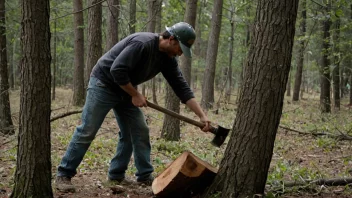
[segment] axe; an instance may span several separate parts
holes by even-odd
[[[150,102],[147,99],[147,106],[166,114],[175,118],[183,121],[198,127],[202,128],[206,125],[204,123],[193,120],[189,118],[176,113],[175,112],[162,107]],[[224,142],[230,130],[220,126],[217,128],[210,126],[210,132],[214,134],[215,136],[212,141],[211,143],[215,146],[220,147]]]

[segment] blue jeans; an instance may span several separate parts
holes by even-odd
[[[115,156],[112,158],[108,172],[109,179],[115,180],[124,178],[132,153],[134,154],[134,160],[137,171],[136,173],[137,181],[148,179],[153,171],[153,167],[150,162],[150,156],[151,148],[149,134],[149,129],[146,123],[143,112],[137,107],[132,104],[131,97],[121,96],[112,91],[103,83],[95,77],[91,77],[89,83],[85,104],[82,114],[82,124],[76,127],[73,136],[64,156],[58,168],[57,176],[63,176],[71,178],[76,175],[76,171],[92,141],[95,137],[105,118],[108,113],[112,108],[120,129],[119,134],[119,141],[117,147]]]

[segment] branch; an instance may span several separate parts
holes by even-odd
[[[77,114],[82,112],[82,110],[77,110],[75,111],[67,112],[51,118],[50,121],[51,122],[61,118],[66,117],[70,115]]]
[[[10,140],[1,144],[0,147],[4,147],[3,146],[16,140],[16,138],[14,138]]]
[[[352,136],[346,135],[348,134],[344,134],[341,132],[340,131],[341,135],[335,135],[330,133],[324,132],[319,132],[321,133],[315,132],[306,132],[300,131],[283,126],[280,125],[279,127],[286,130],[294,132],[305,135],[321,136],[325,135],[331,138],[333,138],[339,140],[347,140],[351,141],[352,140]]]
[[[288,181],[283,183],[283,186],[286,187],[302,186],[314,184],[315,185],[335,186],[343,186],[347,185],[352,184],[352,178],[336,178],[332,179],[320,179],[316,180],[294,181]]]
[[[313,0],[311,0],[312,2],[318,5],[323,8],[325,8],[327,7]]]
[[[67,15],[60,16],[56,18],[50,19],[50,21],[56,20],[62,18],[63,18],[70,15],[80,13],[78,12],[83,12],[83,11],[91,8],[108,0],[103,0],[99,2],[98,2],[83,9],[78,11],[66,14]]]

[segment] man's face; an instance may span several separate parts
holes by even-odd
[[[167,49],[167,53],[169,57],[172,57],[181,56],[182,54],[183,53],[179,43],[179,41],[177,41],[172,35],[169,39],[169,44]]]

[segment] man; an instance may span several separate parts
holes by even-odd
[[[71,182],[71,178],[77,173],[76,169],[82,160],[87,150],[94,138],[108,112],[113,109],[118,124],[120,129],[119,134],[119,141],[115,155],[111,161],[108,173],[108,180],[122,185],[132,183],[125,178],[125,172],[128,166],[132,153],[134,154],[134,162],[137,169],[136,175],[138,183],[150,185],[154,179],[152,175],[153,169],[150,160],[150,154],[151,148],[149,136],[149,130],[142,112],[139,107],[147,107],[146,99],[142,94],[137,91],[136,86],[152,78],[161,72],[181,101],[187,105],[200,119],[206,125],[202,130],[205,132],[209,131],[209,120],[199,105],[194,98],[194,94],[183,77],[175,57],[183,54],[189,57],[191,56],[190,48],[194,42],[196,36],[193,27],[186,23],[181,22],[165,29],[167,30],[160,35],[153,33],[142,32],[133,34],[125,38],[119,42],[100,58],[92,71],[87,91],[86,102],[82,114],[82,124],[77,126],[66,152],[58,168],[56,182],[57,190],[64,191],[74,192],[75,188]]]

